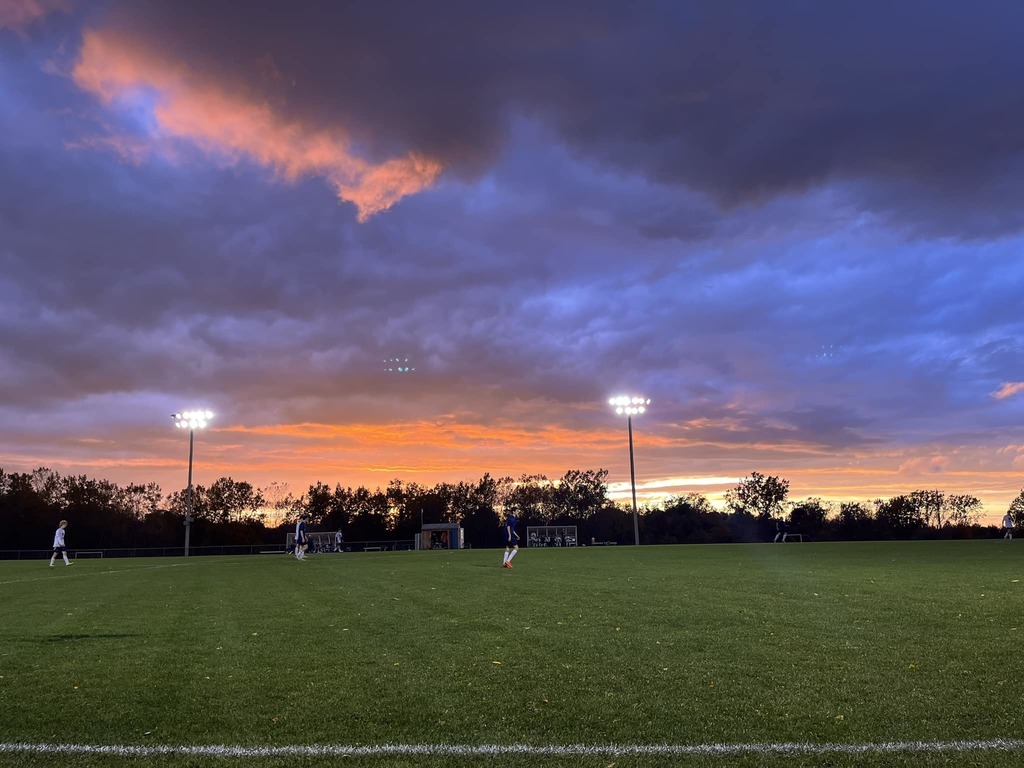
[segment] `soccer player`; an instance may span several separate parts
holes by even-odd
[[[775,543],[786,541],[787,528],[785,520],[779,518],[776,522],[777,533],[774,540]]]
[[[69,559],[66,551],[65,540],[65,530],[68,524],[67,520],[61,520],[54,536],[53,551],[49,565],[54,568],[55,561],[58,554],[62,555],[65,565],[69,566],[73,564]]]
[[[335,533],[335,552],[343,552],[343,535],[340,529]]]
[[[1004,539],[1013,540],[1013,535],[1014,521],[1010,512],[1007,512],[1002,521],[1002,526],[1005,530]]]
[[[506,547],[503,562],[503,568],[512,569],[511,561],[517,553],[519,548],[518,544],[519,540],[519,535],[516,531],[517,518],[514,513],[509,513],[506,523]]]
[[[306,533],[306,524],[305,515],[300,515],[296,523],[295,538],[295,555],[298,560],[303,560],[308,545]]]

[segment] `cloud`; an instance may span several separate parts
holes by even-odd
[[[32,23],[57,11],[68,11],[71,4],[70,0],[0,0],[0,30],[5,28],[20,31],[29,27]]]
[[[877,69],[840,22],[776,5],[770,19],[724,18],[713,5],[604,3],[406,4],[401,15],[372,4],[304,4],[302,13],[281,13],[279,5],[149,0],[48,19],[41,39],[10,35],[0,54],[0,210],[0,392],[6,431],[0,452],[21,468],[61,454],[73,433],[105,440],[78,448],[65,467],[94,461],[146,480],[146,455],[162,482],[180,482],[181,443],[166,437],[170,411],[205,402],[224,417],[203,442],[219,452],[215,471],[261,482],[283,471],[301,489],[303,479],[350,483],[408,473],[433,480],[606,465],[618,483],[629,477],[624,431],[604,402],[619,389],[652,397],[651,413],[635,423],[640,480],[775,473],[834,497],[899,493],[941,468],[951,491],[1011,487],[1011,457],[986,450],[1014,439],[995,391],[1019,374],[1020,238],[964,239],[1014,231],[1021,167],[1012,144],[982,140],[993,123],[969,125],[951,113],[1008,98],[997,72],[969,104],[958,77],[884,43]],[[357,224],[324,189],[325,180],[367,214],[404,195],[393,213]],[[924,17],[915,50],[955,28],[941,10]],[[380,360],[400,355],[415,358],[416,375],[386,377]],[[987,36],[1008,62],[1018,54],[973,15],[969,34]],[[957,51],[958,70],[971,83],[987,65]],[[444,167],[444,184],[414,166],[419,155]],[[907,90],[930,85],[930,97],[900,108]],[[927,151],[908,148],[906,134],[916,124]],[[859,29],[880,15],[869,0]],[[841,72],[832,41],[851,64]],[[921,129],[915,108],[935,121]]]
[[[1024,51],[1016,33],[1024,22],[1024,4],[999,2],[981,13],[968,4],[908,0],[895,9],[885,0],[766,4],[760,1],[623,4],[601,1],[550,3],[533,0],[498,5],[458,1],[404,4],[400,13],[387,5],[326,3],[305,6],[302,13],[282,13],[274,3],[251,3],[241,15],[231,3],[158,0],[147,3],[116,2],[104,22],[150,56],[179,69],[186,60],[212,81],[249,94],[243,114],[256,118],[263,107],[304,127],[300,145],[321,144],[312,125],[342,125],[347,139],[375,154],[411,146],[457,174],[475,177],[490,168],[507,138],[511,117],[526,115],[552,128],[567,145],[590,163],[702,193],[726,210],[841,183],[859,208],[904,222],[916,231],[976,236],[1019,231],[1024,221],[1011,202],[1024,194],[1020,171],[1024,158],[1018,127],[1024,120],[1024,102],[1014,74],[1024,69]],[[245,150],[285,169],[317,164],[302,150],[284,157],[244,140]]]
[[[944,456],[924,456],[922,457],[915,457],[902,462],[897,470],[897,474],[915,476],[931,474],[940,474],[946,471],[949,467],[950,461],[948,457]]]
[[[992,393],[992,397],[998,400],[1002,400],[1011,397],[1024,390],[1024,382],[1003,382],[999,389]]]
[[[316,128],[285,116],[266,103],[252,100],[206,79],[184,63],[163,60],[136,42],[112,32],[86,31],[73,78],[79,86],[102,99],[105,103],[130,108],[140,104],[152,114],[156,136],[189,140],[206,151],[254,160],[292,181],[308,175],[321,176],[334,186],[339,198],[356,205],[360,221],[389,208],[404,197],[432,186],[442,169],[438,161],[413,153],[374,164],[356,155],[347,136],[338,130]],[[138,145],[112,139],[114,147],[132,147],[132,157],[138,157]]]

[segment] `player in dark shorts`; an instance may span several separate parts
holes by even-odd
[[[514,513],[509,513],[506,523],[506,547],[503,562],[503,568],[512,569],[511,561],[518,552],[519,548],[519,536],[516,530],[516,525],[518,520]]]
[[[59,526],[54,535],[53,553],[49,565],[53,567],[58,556],[62,557],[66,565],[73,565],[69,559],[67,554],[65,542],[65,530],[68,524],[67,520],[61,520]]]
[[[301,515],[296,523],[295,540],[295,555],[298,560],[303,560],[308,546],[308,539],[306,533],[306,522],[305,515]]]

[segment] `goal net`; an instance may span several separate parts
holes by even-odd
[[[542,547],[577,546],[578,541],[577,532],[577,526],[562,525],[564,526],[527,526],[527,547]]]
[[[306,534],[308,546],[307,553],[319,553],[340,552],[344,551],[345,544],[343,540],[338,546],[335,540],[335,532],[315,532]],[[286,551],[290,552],[294,550],[294,544],[295,536],[293,532],[286,534]]]

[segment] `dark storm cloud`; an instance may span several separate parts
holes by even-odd
[[[530,115],[554,127],[575,150],[600,163],[706,192],[720,205],[732,206],[843,179],[887,181],[876,200],[872,183],[857,190],[860,204],[958,234],[961,223],[930,214],[916,199],[964,208],[963,234],[975,235],[1019,228],[1021,221],[1004,197],[1023,193],[1019,175],[1006,172],[1023,158],[1024,97],[1016,81],[1024,66],[1024,49],[1017,38],[1024,25],[1024,5],[1011,2],[836,2],[735,0],[731,2],[312,3],[308,4],[207,2],[165,1],[116,5],[94,23],[128,31],[173,60],[184,61],[234,90],[265,100],[287,114],[322,125],[343,125],[371,155],[411,149],[439,159],[450,172],[480,173],[490,165],[506,138],[510,114]],[[647,225],[657,232],[666,225],[655,218]]]

